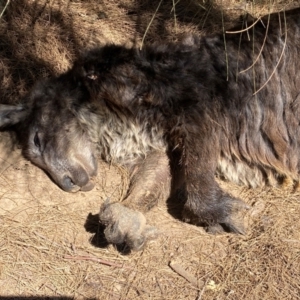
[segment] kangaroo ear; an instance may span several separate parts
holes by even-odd
[[[17,106],[10,105],[0,104],[0,128],[7,127],[11,126],[23,121],[26,117],[28,114],[28,109],[26,108],[22,105],[15,105]]]

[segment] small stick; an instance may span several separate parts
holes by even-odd
[[[194,287],[199,288],[201,288],[198,286],[202,286],[205,284],[201,282],[198,283],[197,279],[188,272],[182,268],[182,266],[176,263],[172,262],[170,262],[169,266],[177,273],[184,278],[194,286]]]
[[[207,279],[204,285],[197,298],[197,300],[201,300],[203,295],[205,291],[205,288],[208,282],[208,279]]]
[[[100,259],[96,257],[88,256],[72,256],[66,255],[62,258],[66,259],[75,260],[84,260],[97,262],[104,265],[113,267],[129,269],[133,269],[130,267],[126,267],[126,266],[105,260]]]
[[[249,26],[244,29],[236,31],[226,31],[226,33],[230,34],[234,34],[241,33],[247,31],[256,25],[256,23],[258,23],[261,19],[262,18],[258,18],[254,23],[253,21],[253,24]]]
[[[0,19],[1,19],[10,2],[10,0],[7,0],[6,4],[3,9],[0,15]]]

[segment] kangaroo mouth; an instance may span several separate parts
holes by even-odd
[[[72,179],[68,176],[65,176],[63,180],[60,185],[63,190],[67,192],[76,193],[74,192],[82,191],[84,192],[89,191],[93,189],[95,185],[92,178],[89,178],[89,179],[85,184],[81,185],[74,183]]]
[[[80,188],[80,191],[85,191],[83,192],[89,191],[93,189],[95,185],[93,181],[91,179],[88,183]]]

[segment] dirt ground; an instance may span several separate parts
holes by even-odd
[[[99,161],[99,172],[94,190],[86,193],[69,194],[59,189],[44,172],[29,162],[23,157],[12,133],[0,131],[0,299],[99,299],[269,299],[300,299],[300,191],[287,182],[280,188],[249,189],[224,182],[219,182],[223,188],[247,202],[251,208],[245,217],[248,228],[247,234],[243,236],[227,234],[217,236],[209,235],[201,228],[184,223],[177,219],[172,204],[161,203],[146,215],[149,223],[159,228],[161,234],[142,251],[127,253],[124,248],[106,244],[96,217],[101,203],[108,198],[115,200],[122,199],[128,186],[128,176],[122,168]],[[72,0],[12,0],[0,20],[0,103],[14,103],[19,102],[37,79],[65,71],[79,52],[88,47],[110,42],[141,46],[142,42],[157,40],[177,40],[185,31],[206,34],[224,28],[230,28],[246,11],[256,16],[275,10],[300,6],[299,1],[260,1],[253,7],[253,2],[226,0],[213,2],[201,0],[158,1],[122,0],[84,1]],[[6,2],[0,1],[0,16]]]

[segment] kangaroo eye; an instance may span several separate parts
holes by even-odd
[[[38,132],[36,132],[34,138],[34,143],[36,147],[40,149],[41,147],[40,138],[39,140]]]

